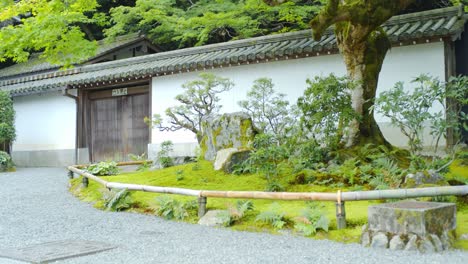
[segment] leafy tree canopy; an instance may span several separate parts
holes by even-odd
[[[70,0],[66,1],[58,0],[24,0],[20,1],[4,0],[0,4],[0,21],[18,21],[18,23],[12,23],[0,29],[0,61],[4,61],[9,58],[17,62],[22,62],[27,61],[31,53],[35,51],[42,51],[41,56],[45,58],[50,62],[54,64],[62,64],[69,65],[84,59],[94,54],[96,50],[97,46],[96,42],[87,40],[80,26],[93,23],[97,23],[101,20],[100,16],[94,16],[88,15],[95,11],[98,6],[96,0]]]
[[[276,32],[286,32],[308,28],[308,22],[317,13],[322,1],[301,0],[287,1],[280,5],[270,6],[259,0],[194,0],[190,1],[172,0],[138,0],[134,7],[122,6],[113,8],[110,13],[112,26],[104,32],[109,36],[116,36],[130,32],[141,31],[145,33],[158,44],[170,49],[222,42],[234,39],[246,38]]]

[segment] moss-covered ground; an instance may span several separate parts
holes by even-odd
[[[226,190],[265,191],[266,180],[258,175],[232,175],[213,170],[211,162],[201,161],[202,162],[181,165],[154,171],[129,173],[125,173],[115,176],[101,177],[107,181],[158,186],[166,186],[202,190]],[[329,232],[320,231],[312,237],[318,239],[327,239],[347,243],[358,242],[361,231],[361,226],[367,222],[367,209],[369,205],[382,202],[380,201],[358,201],[346,203],[346,216],[348,228],[341,230],[336,230],[335,211],[335,204],[331,202],[323,202],[325,213],[330,220],[330,228]],[[285,232],[296,234],[293,228],[293,222],[289,223],[284,230],[276,230],[268,225],[255,221],[256,215],[265,210],[275,201],[267,200],[252,200],[255,208],[230,228],[237,230],[278,233]],[[71,192],[84,201],[93,203],[96,208],[104,209],[103,193],[107,190],[96,182],[90,181],[88,188],[81,188],[81,178],[76,178],[71,181]],[[160,194],[141,192],[135,192],[131,195],[136,203],[136,207],[129,210],[140,213],[155,214],[155,210],[158,206],[155,197]],[[345,192],[350,189],[319,185],[305,184],[291,184],[286,177],[283,183],[287,192],[335,192],[339,189]],[[457,234],[468,234],[468,204],[459,201],[457,209]],[[301,212],[306,206],[306,202],[300,201],[277,201],[289,219],[299,216]],[[226,209],[231,204],[235,203],[235,199],[208,198],[207,210]],[[451,173],[447,176],[459,179],[468,179],[468,167],[455,163],[451,167]],[[468,250],[468,240],[458,240],[454,246]],[[173,195],[174,198],[183,201],[194,200],[194,197]],[[185,220],[194,224],[198,219],[194,214]]]

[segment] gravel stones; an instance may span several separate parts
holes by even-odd
[[[2,202],[0,209],[0,248],[19,248],[40,243],[63,240],[84,240],[104,242],[118,246],[118,248],[96,254],[59,261],[60,264],[87,264],[91,263],[108,264],[198,263],[241,263],[245,264],[262,263],[282,264],[287,263],[303,264],[318,263],[358,263],[366,264],[377,263],[382,264],[409,263],[413,264],[438,263],[464,264],[468,258],[468,252],[453,250],[435,254],[420,254],[413,252],[382,250],[370,250],[357,244],[346,244],[325,240],[316,240],[308,238],[235,231],[223,228],[213,228],[197,225],[164,220],[155,216],[121,212],[117,213],[98,210],[72,196],[67,190],[68,178],[65,170],[58,168],[19,169],[14,173],[0,173],[0,198]],[[0,264],[16,262],[0,258]]]

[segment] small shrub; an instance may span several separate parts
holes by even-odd
[[[255,151],[253,151],[248,159],[249,164],[258,172],[262,173],[266,177],[267,182],[266,191],[279,191],[283,189],[279,181],[279,167],[281,163],[285,161],[288,156],[288,150],[284,145],[280,145],[278,141],[274,135],[268,134],[260,134],[255,137],[254,142]]]
[[[124,189],[120,190],[112,190],[106,193],[104,197],[106,210],[111,211],[123,211],[128,209],[132,207],[133,201],[131,194],[127,189]]]
[[[156,213],[164,218],[169,220],[171,219],[182,220],[190,216],[190,211],[194,211],[197,207],[197,202],[194,200],[186,203],[178,201],[167,195],[157,196],[156,200],[159,206]]]
[[[263,222],[269,224],[275,228],[276,229],[281,229],[286,225],[288,220],[285,216],[285,212],[281,211],[281,206],[277,203],[273,203],[269,208],[267,211],[262,212],[257,216],[255,221],[258,221]]]
[[[138,166],[137,171],[142,172],[148,171],[150,169],[151,165],[151,163],[147,160],[147,156],[146,153],[144,153],[140,155],[133,154],[129,154],[128,157],[133,161],[142,161],[142,163]]]
[[[315,203],[309,203],[307,208],[302,211],[301,216],[295,218],[295,229],[301,232],[306,236],[309,236],[316,233],[320,229],[325,230],[323,231],[328,232],[329,224],[329,219],[324,215],[323,208],[323,204]]]
[[[8,153],[4,152],[5,151],[0,151],[0,172],[8,171],[12,169],[14,166],[14,164],[11,158]]]
[[[253,203],[249,200],[238,200],[235,205],[230,204],[230,205],[227,211],[224,211],[218,214],[218,218],[222,219],[223,225],[223,226],[227,227],[232,225],[235,222],[240,220],[244,217],[245,213],[254,209]]]
[[[170,141],[164,141],[161,143],[161,147],[160,151],[157,154],[157,159],[159,163],[162,168],[166,168],[170,167],[174,165],[174,161],[173,160],[171,156],[170,158],[170,154],[173,150],[173,143]]]
[[[112,161],[108,162],[99,162],[99,163],[88,166],[86,170],[90,173],[97,176],[107,176],[119,174],[120,170],[118,167],[116,162]]]
[[[182,170],[177,170],[176,173],[176,180],[179,181],[180,181],[184,179],[184,171]]]

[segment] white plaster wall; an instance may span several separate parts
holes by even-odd
[[[306,87],[306,79],[319,75],[326,75],[332,72],[338,75],[345,75],[346,70],[340,54],[324,56],[248,65],[217,69],[207,71],[217,75],[230,78],[236,85],[232,90],[222,95],[222,112],[231,112],[240,110],[237,104],[238,101],[244,99],[247,92],[251,87],[254,80],[263,77],[272,78],[276,90],[286,94],[292,104],[296,103],[297,98],[302,95]],[[427,73],[443,80],[445,76],[443,50],[443,42],[392,48],[384,61],[377,93],[392,88],[397,81],[404,81],[411,87],[409,81],[422,73]],[[164,76],[154,77],[152,81],[152,113],[163,114],[168,107],[176,105],[175,95],[183,93],[182,84],[197,78],[198,72],[193,72]],[[196,142],[195,136],[190,131],[162,132],[153,128],[152,133],[152,143],[156,145],[165,140],[171,140],[175,143],[191,143]],[[406,141],[398,131],[383,129],[384,134],[394,145],[404,145]],[[385,124],[387,120],[378,114],[375,119],[385,127],[389,126]]]
[[[14,106],[16,113],[15,125],[17,133],[17,138],[13,145],[13,151],[19,151],[52,150],[75,149],[76,121],[76,109],[75,100],[71,98],[63,96],[60,92],[37,95],[14,97]]]

